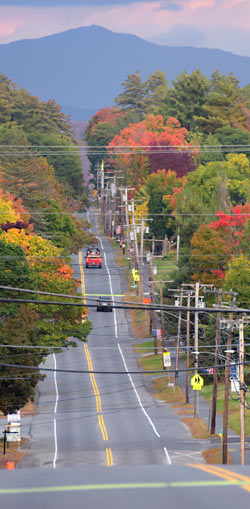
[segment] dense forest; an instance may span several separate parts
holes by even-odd
[[[83,180],[80,159],[77,148],[77,143],[73,136],[69,120],[54,101],[43,102],[32,96],[25,89],[20,89],[5,76],[0,74],[0,266],[0,285],[61,294],[76,295],[80,282],[73,278],[70,254],[75,253],[94,238],[88,230],[88,223],[77,218],[76,212],[84,210],[88,202],[87,189]],[[4,414],[14,411],[23,406],[30,398],[34,397],[36,384],[42,377],[38,371],[28,371],[24,373],[21,367],[14,369],[2,366],[9,363],[30,366],[38,366],[50,351],[49,347],[64,347],[72,343],[70,337],[85,341],[91,329],[91,325],[86,316],[83,321],[83,309],[71,306],[28,304],[17,304],[1,303],[0,310],[0,357],[1,369],[0,390],[1,394],[0,409]],[[60,300],[56,297],[1,290],[2,298],[38,300]]]

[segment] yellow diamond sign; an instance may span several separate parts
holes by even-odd
[[[191,385],[193,388],[193,390],[201,390],[201,389],[204,384],[204,380],[197,372],[191,379]]]

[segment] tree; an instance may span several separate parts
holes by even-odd
[[[148,115],[151,114],[155,115],[162,114],[168,91],[168,86],[166,78],[164,72],[159,70],[154,73],[149,75],[145,83],[145,96],[147,104],[146,110]]]
[[[196,170],[188,174],[186,187],[187,185],[202,200],[207,207],[213,205],[214,211],[219,208],[228,212],[228,206],[240,203],[244,204],[248,198],[249,194],[249,188],[250,166],[248,158],[243,154],[228,154],[225,161],[220,161],[210,162],[204,165],[200,165]]]
[[[250,146],[250,133],[241,129],[233,127],[227,126],[216,130],[215,135],[221,145],[227,146],[227,145],[231,146],[238,145],[241,153],[245,154],[249,159],[249,150],[244,151],[244,145]],[[230,151],[230,146],[229,149]]]
[[[135,72],[137,73],[130,75],[128,75],[124,83],[122,83],[123,91],[121,94],[119,94],[115,100],[116,105],[123,111],[127,113],[128,112],[133,111],[137,116],[138,121],[143,119],[146,107],[145,100],[145,85],[142,81],[139,70]]]
[[[243,127],[246,121],[246,117],[242,112],[239,106],[241,99],[239,85],[239,81],[233,73],[226,75],[222,74],[217,70],[211,75],[211,84],[209,93],[207,96],[206,101],[202,107],[202,113],[195,115],[195,120],[206,133],[213,133],[218,129],[225,126],[234,126],[235,121]]]
[[[96,126],[92,128],[88,137],[88,144],[90,148],[88,148],[88,158],[91,164],[91,172],[96,179],[97,171],[97,164],[101,165],[102,160],[106,161],[108,157],[108,153],[106,148],[114,137],[115,135],[115,129],[111,123],[107,122],[99,122]],[[95,147],[94,149],[90,147]],[[98,146],[100,148],[98,151]]]
[[[203,107],[206,102],[208,93],[210,89],[210,80],[201,74],[200,70],[196,70],[189,74],[185,71],[181,74],[177,76],[177,80],[173,81],[165,100],[164,117],[166,118],[171,117],[175,117],[179,120],[180,124],[189,130],[193,130],[197,128],[197,122],[194,117],[201,115]]]
[[[163,169],[155,173],[148,176],[143,187],[138,194],[139,197],[142,194],[148,197],[147,203],[148,215],[152,220],[149,225],[151,233],[154,234],[157,239],[164,239],[165,235],[172,235],[174,230],[173,229],[174,223],[173,218],[171,221],[171,214],[173,210],[170,197],[174,190],[178,188],[182,185],[182,179],[176,177],[176,173],[171,171],[167,171]]]
[[[228,270],[226,274],[224,289],[228,290],[232,289],[237,292],[237,305],[240,307],[244,307],[249,308],[250,302],[250,295],[249,291],[250,285],[250,261],[248,257],[243,255],[235,256],[231,259]]]

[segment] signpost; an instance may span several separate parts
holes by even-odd
[[[20,411],[19,409],[16,413],[10,414],[7,415],[7,429],[8,427],[7,434],[7,442],[14,442],[21,441],[20,428]]]

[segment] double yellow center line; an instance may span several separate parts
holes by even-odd
[[[225,469],[216,465],[191,464],[189,466],[206,472],[222,478],[228,481],[233,482],[234,482],[247,491],[250,492],[250,477]]]
[[[87,361],[88,367],[90,373],[90,377],[91,383],[93,388],[96,401],[96,407],[98,418],[98,422],[102,435],[103,441],[108,441],[109,439],[102,412],[102,408],[100,395],[93,371],[93,366],[91,356],[87,344],[84,345],[84,350]],[[82,293],[83,299],[83,303],[86,304],[86,298],[85,283],[83,266],[82,261],[82,254],[83,253],[79,252],[79,264],[81,277]],[[113,466],[113,459],[112,452],[110,448],[106,448],[107,466]]]

